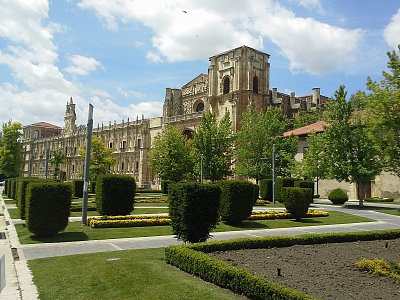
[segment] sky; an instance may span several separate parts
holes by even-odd
[[[166,87],[180,88],[201,73],[207,73],[210,57],[224,51],[245,45],[270,54],[270,88],[276,87],[279,91],[289,93],[293,91],[299,96],[310,94],[313,87],[320,87],[322,95],[331,97],[341,84],[345,85],[349,96],[359,90],[366,90],[365,84],[368,76],[379,81],[387,62],[386,52],[395,50],[400,42],[400,2],[395,0],[172,0],[0,0],[0,122],[17,121],[25,125],[43,121],[64,127],[65,106],[71,97],[76,104],[77,124],[86,124],[89,102],[94,106],[94,125],[131,119],[161,116]]]

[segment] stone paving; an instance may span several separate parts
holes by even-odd
[[[40,258],[100,252],[152,248],[158,248],[183,243],[171,235],[135,238],[128,238],[72,242],[39,244],[20,244],[18,238],[14,225],[14,221],[21,223],[16,220],[12,221],[5,206],[0,189],[0,211],[3,210],[4,216],[0,216],[0,232],[6,232],[6,240],[0,240],[0,247],[1,253],[6,253],[6,286],[0,295],[0,299],[37,299],[38,297],[36,286],[33,283],[31,274],[27,264],[28,260]],[[330,201],[318,200],[316,204],[311,204],[315,208],[320,208],[326,210],[342,211],[347,213],[372,219],[376,221],[371,222],[316,226],[273,229],[268,229],[222,232],[213,233],[209,241],[236,238],[303,234],[314,233],[347,232],[376,230],[389,229],[400,229],[400,216],[396,216],[385,214],[365,208],[361,210],[357,209],[345,208],[339,206],[325,205]],[[15,248],[20,258],[14,261],[11,248]],[[383,206],[389,208],[400,208],[400,205],[381,205],[373,204],[373,206]],[[80,217],[69,218],[72,221],[81,221]],[[255,210],[264,210],[256,207]]]

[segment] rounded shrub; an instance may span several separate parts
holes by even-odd
[[[299,220],[306,216],[309,206],[312,201],[313,197],[312,189],[307,188],[291,187],[282,188],[282,197],[283,197],[286,210],[297,220]]]
[[[59,232],[64,230],[68,224],[68,219],[70,215],[71,197],[71,186],[62,183],[46,182],[32,182],[27,185],[26,196],[26,223],[28,230],[39,237],[48,237],[56,235]]]
[[[250,216],[254,205],[256,201],[255,194],[256,191],[252,183],[247,181],[229,180],[216,182],[221,190],[220,203],[220,207],[219,211],[221,218],[224,222],[228,224],[235,225],[239,224]]]
[[[97,211],[102,215],[108,215],[112,216],[119,215],[127,215],[131,213],[134,207],[134,202],[136,187],[135,179],[133,177],[124,175],[113,175],[110,174],[106,175],[102,175],[97,178],[96,185],[96,191],[95,195]]]
[[[333,190],[329,193],[328,198],[333,204],[344,204],[347,200],[348,202],[348,197],[347,193],[343,190],[339,188]]]
[[[183,241],[193,243],[206,241],[209,237],[210,231],[215,227],[218,222],[219,216],[218,212],[220,200],[220,189],[217,185],[211,184],[189,183],[177,183],[169,185],[169,213],[174,234]]]

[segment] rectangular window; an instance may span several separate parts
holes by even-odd
[[[137,146],[139,150],[141,147],[141,139],[138,139],[137,142]]]

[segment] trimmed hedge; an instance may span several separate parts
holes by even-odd
[[[224,181],[220,181],[216,183],[221,190],[219,214],[220,214],[221,218],[226,224],[235,225],[240,224],[244,220],[250,216],[254,205],[256,201],[255,193],[259,191],[255,189],[255,185],[247,181],[231,180]]]
[[[96,203],[97,211],[102,215],[127,215],[131,213],[134,207],[134,202],[136,186],[135,179],[132,177],[124,175],[102,175],[97,178],[96,187]]]
[[[272,179],[264,179],[259,181],[259,187],[260,195],[261,199],[268,200],[272,201]]]
[[[168,180],[162,180],[161,183],[161,192],[164,194],[168,194],[169,188],[168,190],[169,185],[175,183],[174,181]]]
[[[291,187],[282,188],[282,196],[284,200],[284,204],[287,211],[297,220],[301,220],[301,218],[305,217],[307,213],[310,203],[312,203],[313,197],[312,189],[307,188]]]
[[[73,197],[83,198],[83,192],[84,180],[80,179],[73,179],[71,185],[72,183],[72,193]]]
[[[253,275],[243,269],[235,267],[223,261],[216,259],[205,254],[211,252],[244,249],[266,248],[277,247],[284,247],[296,245],[303,245],[348,242],[363,240],[392,239],[400,237],[400,230],[392,230],[390,231],[377,231],[346,233],[313,234],[309,235],[285,236],[239,239],[194,244],[190,245],[178,245],[170,246],[165,249],[165,256],[167,263],[176,266],[180,269],[198,277],[221,287],[230,289],[237,294],[242,294],[251,299],[299,299],[315,299],[310,296],[297,291],[269,281],[265,278],[258,275]]]
[[[314,181],[310,180],[298,180],[294,182],[294,187],[304,188],[308,188],[312,189],[313,197],[314,195]]]
[[[16,200],[16,190],[17,180],[19,179],[15,178],[11,178],[13,179],[10,179],[9,196],[8,194],[9,198]]]
[[[220,188],[213,184],[185,183],[178,183],[169,185],[169,213],[174,234],[176,234],[177,238],[187,242],[193,243],[205,241],[210,237],[209,232],[215,227],[218,222],[219,217],[218,212],[220,200]]]
[[[70,215],[71,197],[71,186],[62,183],[44,182],[32,182],[28,184],[26,194],[26,225],[28,230],[39,237],[48,237],[56,235],[59,232],[64,230],[68,224],[68,219]]]
[[[328,198],[333,204],[344,204],[347,200],[348,202],[348,196],[346,192],[339,188],[333,190],[329,193]]]
[[[282,196],[282,188],[287,187],[294,187],[295,180],[296,181],[300,180],[299,179],[288,177],[284,177],[286,178],[276,178],[275,181],[275,200],[281,202],[285,201],[285,200]]]
[[[44,181],[45,180],[40,178],[34,177],[25,177],[27,178],[22,178],[18,179],[17,183],[16,198],[16,202],[20,217],[23,221],[25,219],[26,199],[26,192],[28,184],[32,182]]]

